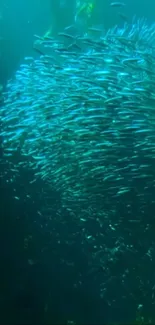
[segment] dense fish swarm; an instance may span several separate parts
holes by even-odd
[[[102,208],[109,200],[117,201],[121,197],[135,191],[135,182],[139,179],[145,191],[136,194],[144,202],[144,192],[154,185],[153,169],[155,153],[155,25],[149,26],[144,20],[139,20],[120,28],[116,27],[103,34],[103,32],[92,28],[88,35],[73,36],[67,32],[58,35],[58,41],[49,37],[45,39],[38,38],[35,44],[38,52],[43,53],[37,60],[32,57],[25,57],[26,61],[16,73],[15,78],[8,82],[4,97],[4,105],[1,110],[0,115],[2,126],[1,135],[3,146],[3,154],[5,158],[13,162],[15,172],[20,167],[32,168],[35,174],[35,178],[32,182],[39,177],[51,184],[52,188],[61,192],[63,204],[87,207]]]

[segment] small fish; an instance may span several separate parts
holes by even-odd
[[[28,264],[31,266],[35,265],[37,263],[32,259],[28,259]]]
[[[125,5],[125,3],[121,2],[111,2],[110,5],[112,7],[124,7]]]
[[[2,158],[9,163],[9,169],[4,171],[4,179],[11,183],[25,170],[32,171],[32,178],[28,179],[28,183],[33,187],[41,180],[43,184],[55,193],[61,194],[61,203],[64,209],[72,209],[78,230],[82,225],[81,237],[93,244],[92,253],[95,249],[96,242],[93,234],[86,231],[88,219],[95,223],[98,217],[101,225],[106,219],[111,226],[115,220],[111,220],[120,205],[128,211],[127,205],[131,205],[131,195],[138,203],[140,212],[148,202],[152,204],[153,198],[151,192],[155,186],[154,176],[155,142],[155,119],[154,115],[155,99],[155,60],[154,56],[155,30],[155,24],[149,25],[143,20],[139,19],[131,24],[127,22],[120,28],[116,26],[106,31],[101,31],[92,27],[88,28],[87,34],[83,34],[72,36],[71,28],[66,29],[55,38],[48,34],[44,37],[35,37],[40,43],[34,45],[39,55],[38,59],[28,56],[2,91],[4,99],[0,112],[1,129],[0,136],[2,143]],[[87,17],[87,3],[78,13]],[[123,7],[121,3],[112,2],[111,7]],[[45,214],[38,210],[37,214],[39,219]],[[46,211],[49,215],[53,201]],[[104,234],[98,230],[98,236],[103,238]],[[135,220],[131,214],[127,220]],[[67,222],[62,217],[61,223]],[[108,215],[103,215],[107,209]],[[25,195],[25,199],[32,200]],[[91,211],[88,218],[87,211]],[[59,242],[59,235],[55,241]],[[105,242],[102,240],[100,246]]]
[[[33,45],[33,50],[40,54],[40,55],[44,55],[43,51],[39,49],[34,46]]]
[[[120,12],[118,14],[121,19],[126,22],[128,21],[128,18],[124,13]]]
[[[61,36],[68,39],[74,40],[75,38],[75,37],[69,34],[65,33],[58,33],[58,36]]]

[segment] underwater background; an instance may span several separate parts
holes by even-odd
[[[155,152],[154,148],[155,132],[154,108],[155,102],[155,4],[153,0],[126,0],[119,2],[113,2],[109,0],[30,0],[1,0],[0,5],[0,149],[0,249],[1,270],[0,275],[0,324],[135,324],[153,323],[155,319],[155,181]],[[49,56],[51,49],[57,53],[53,55],[56,62],[47,63],[46,49]],[[103,133],[106,148],[102,149],[99,145]],[[105,118],[104,127],[100,122],[100,118]],[[58,116],[61,130],[56,125]],[[60,35],[64,40],[56,43]],[[103,97],[98,105],[99,93]],[[104,106],[104,116],[99,111]],[[100,62],[92,55],[98,55]],[[68,48],[73,44],[73,52]],[[14,134],[8,133],[15,128]],[[75,43],[78,34],[79,43]],[[50,108],[54,112],[51,117]],[[35,118],[39,126],[34,124]],[[85,126],[81,120],[87,121]],[[70,45],[68,38],[73,41]],[[35,132],[31,132],[35,125]]]

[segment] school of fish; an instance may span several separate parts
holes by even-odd
[[[14,173],[18,173],[19,168],[29,168],[33,170],[35,176],[31,183],[40,178],[49,184],[52,188],[61,193],[62,201],[64,206],[86,207],[90,206],[94,209],[103,208],[110,200],[114,205],[125,196],[134,193],[136,181],[141,182],[143,188],[143,192],[136,193],[143,204],[145,199],[144,195],[155,182],[153,170],[155,155],[155,25],[148,26],[144,19],[138,20],[134,19],[132,24],[125,23],[123,28],[115,27],[105,32],[96,28],[90,28],[87,34],[75,36],[71,33],[69,28],[57,35],[57,39],[50,37],[42,38],[36,35],[36,39],[34,47],[39,54],[39,58],[25,57],[25,63],[21,65],[14,78],[8,81],[7,87],[3,93],[4,104],[0,111],[3,158],[14,164]]]

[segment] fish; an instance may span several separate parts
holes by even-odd
[[[35,46],[33,46],[33,50],[37,52],[38,54],[43,55],[44,55],[43,51],[38,48]]]
[[[34,173],[34,179],[29,180],[31,185],[39,178],[57,192],[61,193],[63,208],[72,208],[75,213],[77,209],[84,213],[88,206],[92,211],[104,210],[105,202],[112,200],[111,209],[115,210],[117,205],[123,198],[128,199],[136,185],[137,180],[142,182],[145,188],[149,188],[151,176],[153,181],[154,177],[152,172],[154,164],[155,154],[154,144],[155,138],[155,120],[154,116],[155,94],[154,90],[155,60],[153,45],[155,41],[155,24],[150,25],[143,19],[139,19],[130,24],[126,23],[120,29],[118,25],[108,30],[95,33],[95,37],[88,34],[72,35],[64,30],[55,37],[47,41],[36,35],[37,40],[41,41],[42,49],[38,58],[27,56],[16,72],[14,77],[8,81],[5,90],[2,90],[3,98],[2,108],[0,112],[1,126],[0,136],[2,140],[3,154],[4,158],[13,162],[20,151],[19,161],[11,168],[20,172],[21,168],[32,169]],[[145,202],[144,192],[140,199]]]
[[[118,14],[120,18],[126,22],[128,21],[128,19],[127,14],[126,16],[123,12],[119,12]]]
[[[125,5],[125,3],[121,2],[111,2],[110,5],[112,7],[124,7]]]

